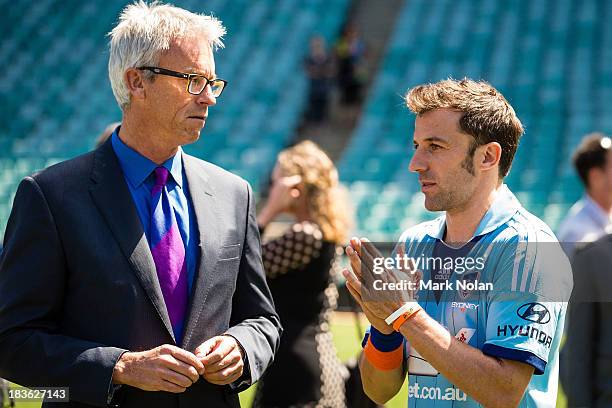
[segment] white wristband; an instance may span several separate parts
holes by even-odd
[[[421,307],[418,302],[412,301],[411,302],[407,302],[386,318],[385,321],[388,325],[392,325],[396,319],[406,312],[413,314],[416,309],[420,309]]]

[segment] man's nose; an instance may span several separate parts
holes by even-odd
[[[414,153],[409,163],[409,171],[414,172],[418,172],[425,171],[427,167],[426,162],[423,157],[422,152],[421,154],[418,148],[414,151]]]
[[[209,86],[207,86],[197,97],[196,102],[200,105],[212,106],[216,105],[216,98],[212,93]]]

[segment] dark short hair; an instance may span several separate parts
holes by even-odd
[[[610,149],[610,138],[602,133],[597,132],[595,133],[587,134],[582,140],[573,155],[572,161],[577,172],[585,187],[590,188],[589,184],[588,175],[591,169],[596,168],[603,168],[606,163],[606,157],[607,153]],[[603,140],[607,138],[607,142]]]
[[[499,167],[499,175],[501,179],[508,174],[521,137],[524,132],[524,129],[514,110],[501,93],[485,81],[476,81],[465,78],[461,80],[448,79],[433,83],[420,85],[413,88],[406,94],[406,103],[409,109],[416,114],[420,115],[436,109],[448,109],[464,113],[458,123],[461,131],[474,137],[474,142],[470,147],[469,153],[473,155],[476,147],[492,142],[498,142],[502,149]]]

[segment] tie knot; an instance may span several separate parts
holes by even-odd
[[[159,186],[163,187],[166,185],[168,178],[169,173],[167,169],[165,167],[161,166],[156,168],[155,169],[155,186]]]

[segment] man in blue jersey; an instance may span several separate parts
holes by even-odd
[[[413,88],[406,97],[407,106],[417,115],[413,139],[415,150],[409,169],[417,173],[428,211],[445,211],[439,218],[404,231],[393,257],[383,258],[370,241],[353,239],[346,250],[352,270],[344,269],[348,289],[359,303],[372,324],[364,340],[365,350],[360,366],[365,391],[375,402],[384,403],[398,392],[408,374],[408,407],[494,406],[553,407],[556,402],[559,364],[558,352],[572,280],[569,264],[550,228],[525,210],[502,181],[509,171],[523,128],[513,109],[501,94],[486,82],[446,80]]]

